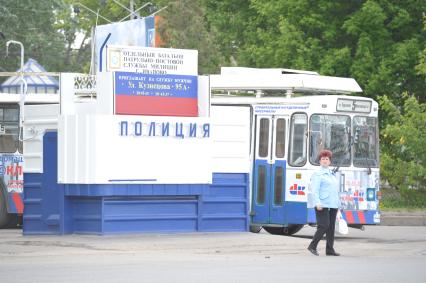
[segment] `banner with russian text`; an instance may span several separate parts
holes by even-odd
[[[197,97],[198,89],[197,76],[168,74],[170,75],[143,74],[130,72],[115,72],[114,77],[115,103],[115,113],[123,115],[145,115],[168,116],[198,116],[198,101]]]

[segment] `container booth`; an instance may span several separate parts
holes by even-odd
[[[247,231],[249,227],[250,109],[244,108],[236,113],[225,107],[210,108],[209,77],[174,73],[141,73],[119,69],[117,65],[115,71],[103,72],[94,77],[75,74],[61,74],[61,104],[51,105],[28,105],[25,110],[24,131],[24,203],[23,234],[68,234],[73,233],[106,234],[152,232]],[[110,64],[118,64],[113,57],[117,49],[111,49]]]

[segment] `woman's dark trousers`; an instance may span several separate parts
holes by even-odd
[[[314,236],[312,241],[308,247],[316,250],[319,242],[322,238],[325,233],[326,235],[327,242],[326,245],[326,254],[334,253],[334,242],[335,224],[337,212],[337,209],[333,208],[324,208],[320,211],[315,208],[317,223],[317,230]]]

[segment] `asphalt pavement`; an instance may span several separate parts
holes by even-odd
[[[49,236],[22,236],[20,229],[0,230],[0,282],[246,282],[358,282],[425,282],[426,274],[426,226],[369,226],[363,231],[351,228],[348,236],[337,235],[335,249],[343,255],[339,257],[325,256],[325,241],[321,241],[318,248],[320,256],[314,256],[305,250],[316,228],[307,226],[292,237],[270,235],[262,230],[259,234],[248,233],[201,233],[179,234],[150,234],[105,236],[83,235]]]

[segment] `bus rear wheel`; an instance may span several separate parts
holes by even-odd
[[[4,228],[8,226],[12,219],[11,220],[11,216],[7,211],[6,200],[0,188],[0,228]]]
[[[287,226],[289,227],[273,227],[263,226],[264,229],[269,233],[275,235],[280,235],[289,236],[294,234],[301,230],[304,226],[303,224],[291,224]]]
[[[18,215],[14,214],[9,214],[7,210],[7,202],[6,204],[7,199],[4,193],[5,192],[1,185],[2,181],[0,178],[0,228],[16,228],[19,222],[19,218]]]

